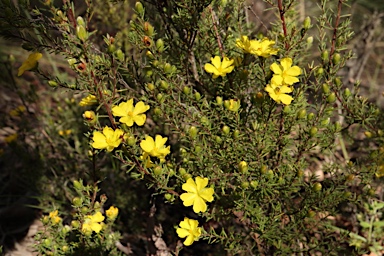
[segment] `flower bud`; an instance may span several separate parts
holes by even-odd
[[[144,8],[141,2],[136,2],[135,7],[136,12],[141,16],[145,15],[144,14]]]
[[[307,118],[310,122],[311,119],[312,121],[315,116],[315,114],[313,113],[309,113],[307,117]]]
[[[206,126],[209,126],[210,125],[210,121],[209,120],[206,116],[202,116],[200,119],[201,123]]]
[[[308,37],[306,41],[308,45],[308,46],[312,45],[313,41],[314,40],[312,36],[311,36],[309,37]]]
[[[163,68],[163,71],[167,74],[168,74],[172,73],[172,69],[171,64],[167,63],[166,62]]]
[[[183,89],[183,93],[187,95],[189,95],[191,90],[190,87],[186,86],[184,86]]]
[[[153,60],[155,58],[151,51],[147,50],[146,52],[146,56],[149,57],[147,58]],[[155,67],[157,66],[155,65],[154,65]]]
[[[334,80],[334,84],[338,87],[340,87],[342,84],[341,79],[338,77],[337,76]]]
[[[311,218],[315,217],[316,213],[315,211],[311,210],[309,210],[307,214],[308,219],[309,218]]]
[[[185,181],[189,179],[190,178],[192,178],[192,175],[188,173],[184,174],[182,177]]]
[[[241,183],[241,187],[244,189],[248,188],[250,184],[248,181],[243,182]]]
[[[297,118],[300,119],[304,119],[306,116],[306,112],[307,114],[306,109],[301,109],[297,114]]]
[[[144,32],[146,35],[151,37],[151,35],[152,37],[154,32],[154,28],[149,22],[145,22],[144,25]]]
[[[349,88],[346,88],[344,91],[344,95],[347,99],[348,98],[351,96],[351,92]]]
[[[58,85],[59,84],[55,81],[52,80],[48,81],[49,86],[53,87],[57,87]]]
[[[240,131],[236,129],[233,133],[233,136],[235,139],[239,137],[240,133]]]
[[[202,151],[202,147],[197,145],[197,146],[194,147],[195,154],[196,153],[200,153]]]
[[[80,224],[80,222],[76,220],[72,220],[74,221],[71,221],[71,226],[75,229],[79,228]]]
[[[369,131],[365,131],[364,134],[367,138],[372,138],[373,136],[373,134]]]
[[[201,94],[199,92],[195,92],[195,96],[194,94],[196,101],[199,101],[201,98]]]
[[[77,207],[81,206],[83,202],[82,198],[78,197],[74,197],[72,200],[73,205]]]
[[[219,96],[216,97],[216,102],[218,106],[222,106],[223,104],[223,98]]]
[[[322,186],[321,183],[318,182],[314,184],[312,188],[314,192],[315,191],[318,192],[322,190]]]
[[[73,184],[75,188],[75,189],[79,190],[83,189],[83,185],[82,180],[79,181],[75,180],[74,179]]]
[[[164,196],[164,197],[167,201],[171,201],[172,197],[173,197],[172,194],[168,193],[167,192]]]
[[[217,144],[221,144],[222,142],[222,140],[220,136],[216,136],[215,139],[215,140]]]
[[[283,112],[286,114],[290,113],[291,111],[291,107],[289,105],[285,105],[287,106],[284,106]]]
[[[309,133],[311,137],[315,137],[318,131],[318,128],[316,127],[312,127],[309,132]]]
[[[163,94],[159,93],[159,95],[158,93],[156,97],[159,102],[162,103],[164,102],[164,98]]]
[[[84,26],[80,25],[79,24],[76,28],[76,34],[79,40],[80,39],[82,41],[86,41],[88,38],[88,34]]]
[[[339,122],[335,122],[334,127],[335,131],[337,132],[341,131],[341,127],[342,128],[340,123]]]
[[[230,128],[229,127],[225,125],[225,126],[222,127],[222,132],[226,135],[228,135],[230,131]]]
[[[321,54],[321,58],[323,61],[325,63],[329,61],[329,54],[328,50],[324,50]]]
[[[323,93],[328,94],[330,91],[330,89],[327,83],[323,83],[322,87]]]
[[[114,53],[117,58],[120,62],[123,62],[125,58],[125,54],[123,53],[121,49],[119,49]]]
[[[194,137],[195,139],[198,133],[198,129],[194,126],[191,126],[193,127],[190,127],[189,132],[190,137],[194,139]]]
[[[77,20],[77,25],[82,26],[86,27],[85,26],[85,21],[84,20],[80,15],[78,18],[77,16],[76,22]]]
[[[165,90],[167,90],[169,87],[169,85],[166,81],[162,80],[161,79],[160,84],[161,88]]]
[[[248,171],[248,165],[245,161],[241,161],[238,166],[239,167],[239,171],[242,173],[247,173]]]
[[[273,170],[268,170],[266,173],[266,175],[268,179],[272,179],[274,177],[274,173]]]
[[[324,69],[322,68],[318,68],[316,73],[317,73],[318,76],[320,76],[324,73]]]
[[[162,39],[158,39],[156,42],[156,48],[159,53],[162,53],[164,50],[164,43]]]
[[[154,174],[158,176],[162,174],[163,172],[163,170],[161,166],[156,166],[153,170]]]
[[[321,121],[321,125],[325,127],[326,126],[328,126],[330,122],[330,118],[327,118]]]
[[[257,180],[254,180],[250,182],[251,187],[253,188],[257,188],[259,183]]]
[[[265,165],[262,165],[260,170],[261,174],[266,174],[266,173],[268,169],[269,168]]]
[[[303,27],[306,31],[307,30],[311,27],[311,19],[309,16],[305,18],[303,23]]]
[[[341,59],[341,55],[339,53],[335,53],[333,56],[332,61],[334,65],[338,65],[339,64]]]
[[[334,92],[332,92],[332,93],[328,95],[327,100],[328,103],[334,103],[336,100],[336,96]]]

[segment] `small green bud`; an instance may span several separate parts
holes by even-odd
[[[222,106],[223,104],[223,98],[219,96],[218,97],[217,95],[216,100],[217,105]]]
[[[302,170],[298,170],[297,173],[297,177],[300,178],[304,176],[304,171]]]
[[[161,88],[165,90],[167,90],[169,87],[169,85],[166,81],[162,80],[161,79],[160,84]]]
[[[229,127],[225,125],[225,126],[222,127],[222,132],[226,135],[228,135],[230,132],[230,127]]]
[[[320,76],[324,73],[324,69],[322,68],[318,68],[316,73],[317,73],[318,76]]]
[[[328,50],[324,50],[321,54],[321,58],[325,64],[326,63],[329,61],[329,54]]]
[[[161,116],[162,114],[162,110],[158,107],[157,106],[154,110],[154,114],[157,116]]]
[[[330,118],[327,118],[321,121],[321,125],[325,127],[326,126],[328,126],[330,122]]]
[[[152,83],[147,83],[146,85],[148,90],[150,91],[154,91],[155,89],[155,85]]]
[[[314,189],[312,190],[318,192],[322,190],[322,186],[321,183],[317,182],[313,185],[312,189]]]
[[[311,218],[315,217],[316,213],[315,211],[311,210],[309,210],[307,214],[308,219],[309,218]]]
[[[241,161],[238,166],[239,167],[239,171],[242,173],[244,173],[244,174],[248,172],[248,165],[245,161]]]
[[[198,129],[194,126],[191,126],[193,127],[190,127],[189,132],[190,137],[194,139],[194,137],[195,139],[198,133]]]
[[[332,92],[332,93],[328,95],[327,100],[328,103],[334,103],[336,100],[336,96],[334,92]]]
[[[338,87],[340,87],[342,84],[341,79],[338,77],[337,76],[334,80],[334,84]]]
[[[341,131],[341,127],[342,129],[340,122],[335,122],[334,127],[336,132],[337,132]]]
[[[238,138],[240,134],[240,131],[236,129],[233,133],[233,137],[236,138]]]
[[[377,133],[379,137],[383,137],[384,133],[380,128],[379,130],[378,128]]]
[[[251,187],[253,188],[257,188],[259,183],[257,180],[254,180],[250,182]]]
[[[62,228],[61,233],[65,236],[70,230],[71,232],[71,230],[70,226],[66,225]]]
[[[73,205],[77,207],[81,206],[83,202],[82,198],[78,197],[74,197],[72,200]]]
[[[125,54],[123,53],[121,49],[118,49],[115,53],[115,54],[117,58],[120,62],[123,62],[125,58]]]
[[[306,31],[307,30],[311,27],[311,19],[309,16],[305,18],[303,23],[303,27]]]
[[[180,148],[180,152],[182,156],[186,156],[187,152],[186,149],[182,148]]]
[[[229,100],[225,100],[224,103],[224,107],[227,109],[229,109],[230,105],[230,101]]]
[[[368,195],[372,197],[376,195],[376,193],[374,189],[369,189],[367,192]]]
[[[222,140],[220,136],[216,136],[215,139],[215,140],[217,144],[221,144],[222,142]]]
[[[81,211],[82,214],[88,214],[89,212],[89,208],[85,206],[83,206],[80,211]]]
[[[187,173],[182,176],[185,181],[189,179],[190,178],[192,178],[192,175],[188,173]]]
[[[350,174],[346,177],[346,181],[352,181],[357,177],[353,174]]]
[[[338,65],[339,64],[341,59],[341,55],[339,53],[335,53],[333,56],[332,60],[334,65]]]
[[[158,96],[156,97],[159,102],[162,103],[164,101],[164,97],[163,94],[160,93],[156,95]]]
[[[159,53],[162,53],[164,50],[164,43],[162,39],[158,39],[156,42],[156,48]]]
[[[308,120],[314,120],[312,119],[316,116],[315,115],[314,113],[309,113],[307,117]]]
[[[173,196],[171,195],[173,194],[167,193],[164,195],[164,197],[167,201],[171,201]]]
[[[186,86],[184,86],[183,89],[183,93],[187,95],[189,95],[191,90],[190,87]]]
[[[178,173],[182,176],[187,173],[186,169],[184,168],[179,168]]]
[[[346,199],[351,198],[352,194],[351,192],[347,191],[343,193],[343,197],[348,198]]]
[[[328,94],[330,91],[330,89],[328,85],[329,84],[323,83],[322,87],[323,93]]]
[[[153,171],[156,176],[160,176],[163,172],[163,170],[161,166],[156,166],[153,170]]]
[[[49,86],[53,87],[57,87],[58,85],[59,84],[55,81],[52,80],[48,81]]]
[[[261,174],[266,174],[266,173],[268,169],[269,168],[265,165],[262,165],[260,170]]]
[[[365,131],[364,134],[367,138],[372,138],[373,136],[373,134],[369,131]]]
[[[155,58],[151,51],[147,50],[146,52],[146,56],[149,57],[147,58],[153,60]],[[152,64],[156,67],[157,67],[154,63]]]
[[[283,110],[283,111],[285,114],[289,114],[291,111],[291,107],[288,105],[286,105]]]
[[[108,53],[114,53],[116,50],[116,46],[114,44],[110,44],[110,46],[109,44],[107,49]]]
[[[51,239],[47,239],[49,238],[45,239],[44,240],[44,245],[49,248],[50,247],[52,242]]]
[[[69,247],[67,245],[63,245],[65,246],[62,246],[61,250],[65,253],[69,251]]]
[[[145,15],[144,14],[144,8],[141,2],[136,2],[135,7],[136,12],[141,16]]]
[[[266,175],[268,179],[272,179],[274,177],[274,173],[273,170],[268,170],[266,173]]]
[[[304,119],[306,117],[306,113],[307,113],[306,109],[301,109],[297,114],[297,118],[300,119]]]
[[[86,41],[88,38],[88,34],[84,26],[78,25],[76,28],[76,34],[78,38],[82,41]]]
[[[197,147],[196,145],[194,149],[195,153],[200,153],[202,151],[202,147],[197,145]]]
[[[312,127],[309,132],[309,133],[311,137],[315,137],[318,131],[318,128],[316,127]]]
[[[74,179],[73,184],[75,188],[75,189],[79,190],[83,189],[83,185],[82,180],[79,181],[75,180]]]
[[[75,229],[79,228],[80,226],[80,222],[76,220],[72,220],[74,221],[71,221],[71,226]]]
[[[308,46],[312,45],[313,41],[314,40],[312,36],[311,36],[309,37],[308,37],[306,41],[308,45]]]
[[[199,92],[195,92],[195,97],[196,101],[199,101],[201,98],[201,94]]]
[[[134,146],[136,143],[136,138],[132,135],[130,135],[127,139],[126,141],[129,146]]]
[[[209,120],[206,116],[202,116],[200,120],[203,125],[208,126],[210,125],[210,121]]]
[[[245,189],[249,188],[250,183],[247,181],[243,182],[242,181],[241,186],[244,190]]]
[[[85,21],[84,20],[80,15],[78,18],[77,16],[76,22],[77,20],[77,25],[82,26],[86,27],[85,26]]]
[[[168,74],[172,73],[172,69],[171,64],[167,63],[166,62],[163,68],[163,71],[167,74]]]
[[[153,36],[154,31],[154,27],[148,22],[145,22],[144,25],[144,33],[148,36],[150,37]]]
[[[349,88],[346,88],[344,91],[344,95],[347,99],[348,98],[351,96],[351,92]]]

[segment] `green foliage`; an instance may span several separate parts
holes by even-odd
[[[216,245],[213,250],[243,255],[312,254],[319,252],[328,255],[340,253],[348,237],[329,227],[334,224],[329,217],[337,215],[343,204],[355,205],[367,197],[379,161],[373,155],[363,154],[351,162],[348,146],[356,140],[353,127],[377,135],[378,109],[359,95],[359,83],[352,88],[345,88],[340,72],[353,55],[346,45],[353,35],[348,17],[340,14],[347,7],[344,1],[322,1],[319,5],[320,16],[298,22],[295,6],[298,1],[264,1],[277,14],[268,33],[262,36],[247,20],[247,3],[243,1],[148,0],[144,2],[84,1],[82,13],[69,0],[58,6],[54,1],[45,1],[37,7],[26,4],[15,5],[10,1],[0,1],[6,11],[0,17],[0,35],[11,40],[21,39],[30,50],[54,54],[64,58],[69,64],[51,73],[46,65],[31,69],[52,88],[42,94],[49,95],[51,100],[43,103],[37,117],[42,127],[42,133],[35,132],[35,143],[44,167],[39,181],[41,185],[41,207],[52,214],[41,217],[46,229],[37,236],[39,253],[57,255],[72,253],[80,255],[120,255],[114,243],[121,238],[118,231],[133,234],[128,243],[142,246],[143,241],[151,254],[161,250],[156,241],[164,242],[167,253],[177,255],[183,246],[176,235],[185,227],[177,226],[184,217],[198,219],[200,227],[189,227],[199,239]],[[120,218],[112,228],[113,221],[106,222],[100,231],[84,232],[92,215],[104,213],[104,204],[115,205],[120,209]],[[366,248],[382,249],[370,239],[382,231],[376,215],[377,206],[367,227],[369,238],[359,238]],[[238,46],[243,36],[248,36],[252,43],[270,43],[260,54]],[[212,248],[202,241],[185,250],[192,255]],[[318,157],[331,159],[322,165],[323,178],[311,167]],[[207,184],[194,186],[195,177],[207,177]],[[291,74],[283,63],[289,59],[293,61]],[[214,56],[224,63],[229,66],[219,68],[215,63]],[[208,210],[196,211],[194,205],[207,206]],[[310,56],[316,45],[319,58]],[[125,103],[127,113],[117,114]],[[340,149],[343,155],[341,160],[334,155]],[[278,76],[282,76],[280,84],[274,84]],[[212,201],[209,194],[211,188],[214,192]],[[148,223],[144,222],[141,213],[145,214]],[[58,216],[51,213],[58,208]],[[276,66],[283,70],[279,75]],[[64,218],[56,223],[57,216]],[[109,204],[104,193],[111,199]],[[149,110],[140,104],[149,105]]]

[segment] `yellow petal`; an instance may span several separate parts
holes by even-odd
[[[133,119],[134,122],[139,126],[145,125],[144,124],[146,120],[146,116],[145,114],[142,114],[135,116]]]
[[[292,65],[292,59],[290,58],[283,58],[280,62],[281,66],[282,66],[284,71],[289,69]]]
[[[150,109],[150,106],[144,104],[144,102],[140,101],[136,104],[136,105],[133,111],[134,115],[137,115],[145,112]]]
[[[292,102],[293,98],[289,95],[285,94],[281,94],[280,97],[281,102],[286,105],[288,105]]]
[[[210,73],[214,73],[214,74],[218,72],[217,69],[218,68],[215,68],[212,64],[208,63],[206,63],[204,67],[204,68],[206,71],[206,72]]]
[[[140,146],[144,151],[148,153],[152,151],[154,149],[155,145],[155,143],[152,137],[150,136],[146,136],[145,140],[144,140],[140,142]]]
[[[301,70],[298,66],[294,66],[290,68],[285,72],[286,75],[293,76],[299,76],[301,74]]]
[[[182,189],[188,192],[197,193],[197,186],[193,179],[191,178],[190,178],[182,185]]]
[[[208,185],[208,178],[196,177],[195,179],[196,183],[196,187],[197,191],[199,191],[204,188]]]
[[[201,198],[202,197],[205,201],[211,202],[215,199],[214,198],[213,196],[214,192],[213,188],[205,188],[207,189],[203,189],[199,194]]]
[[[221,60],[220,56],[216,56],[213,58],[211,58],[212,65],[217,69],[219,69],[221,66]]]
[[[92,221],[95,222],[100,222],[104,220],[106,218],[100,213],[102,212],[99,212],[95,213],[92,217]]]
[[[189,235],[186,240],[185,240],[183,244],[186,246],[189,246],[194,242],[195,238],[194,236],[190,235]]]
[[[180,195],[180,199],[183,201],[183,205],[187,207],[192,206],[194,203],[197,196],[196,194],[190,193],[184,193]]]
[[[195,213],[204,212],[207,210],[207,206],[205,202],[201,197],[197,196],[196,196],[193,206],[193,210]]]
[[[176,232],[180,238],[184,238],[188,236],[189,234],[189,232],[185,229],[181,228],[177,228]]]
[[[274,64],[271,64],[270,68],[274,73],[279,75],[282,74],[283,71],[282,71],[280,66],[276,63],[272,63]]]

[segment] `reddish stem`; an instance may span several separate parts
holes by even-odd
[[[280,17],[282,24],[283,31],[284,35],[284,38],[287,39],[287,28],[284,15],[285,14],[285,10],[283,9],[283,5],[282,0],[278,0],[278,6]],[[289,44],[287,40],[285,40],[285,49],[288,50],[289,48]]]

